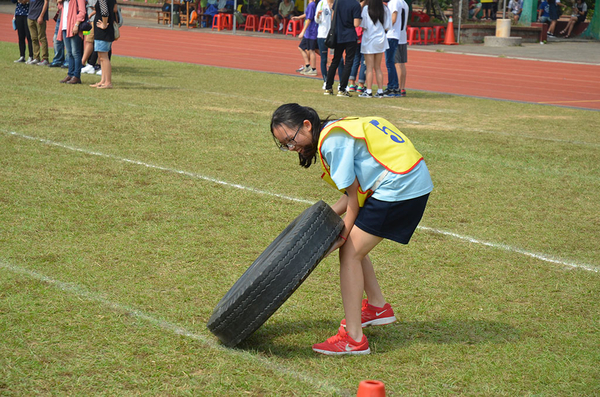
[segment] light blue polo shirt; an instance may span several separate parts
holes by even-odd
[[[368,150],[365,141],[357,139],[342,131],[331,131],[322,143],[321,152],[330,168],[332,179],[339,189],[344,189],[351,185],[356,177],[362,189],[366,191],[371,188],[386,169],[374,159]],[[374,192],[372,197],[382,201],[393,202],[407,200],[425,195],[432,191],[433,185],[429,172],[424,160],[421,160],[408,174],[396,174],[389,172]]]

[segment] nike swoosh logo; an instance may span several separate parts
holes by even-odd
[[[387,311],[389,309],[387,309],[381,312],[376,312],[376,316],[379,316]]]
[[[350,344],[347,343],[345,347],[346,352],[351,352],[352,350],[352,346],[351,348]]]

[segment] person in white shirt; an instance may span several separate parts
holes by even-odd
[[[389,47],[386,32],[392,27],[391,22],[391,17],[389,9],[383,4],[382,0],[368,0],[362,11],[362,21],[360,26],[363,28],[363,34],[361,47],[361,51],[364,55],[367,69],[366,74],[366,91],[358,97],[364,98],[383,97],[383,74],[381,70],[381,63],[384,53]],[[378,90],[374,96],[372,93],[373,74],[375,74]]]
[[[407,95],[405,90],[407,70],[406,72],[407,54],[407,30],[409,11],[409,7],[405,0],[398,0],[400,4],[400,11],[397,19],[400,25],[398,47],[395,54],[395,65],[399,79],[399,87],[397,93],[399,92],[399,96],[404,97]]]
[[[511,0],[509,3],[509,7],[510,13],[515,23],[517,23],[519,20],[522,10],[523,4],[523,0]]]
[[[331,25],[332,12],[334,0],[321,0],[317,5],[315,18],[315,22],[318,24],[317,37],[317,43],[319,48],[319,52],[321,60],[321,71],[324,83],[322,88],[325,89],[328,69],[327,68],[329,48],[324,44]],[[341,60],[338,69],[338,76],[340,80],[343,72],[344,64],[343,60]]]
[[[395,65],[395,56],[398,46],[400,31],[400,23],[399,12],[401,9],[400,4],[400,0],[384,0],[384,4],[387,5],[391,15],[392,28],[387,31],[387,38],[389,47],[385,54],[385,59],[388,76],[388,82],[387,87],[383,94],[384,97],[395,97],[399,96],[398,87],[399,89],[398,74]]]

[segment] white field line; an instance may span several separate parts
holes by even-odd
[[[199,179],[222,185],[239,189],[262,195],[266,195],[304,204],[315,204],[311,201],[262,190],[224,181],[199,174],[151,164],[99,152],[92,151],[71,146],[41,138],[34,137],[14,132],[8,134],[21,138],[39,142],[46,144],[89,155],[93,155],[142,166],[149,168],[187,176],[195,179]],[[600,268],[589,264],[573,262],[553,257],[549,255],[527,251],[523,249],[499,243],[488,242],[471,237],[458,234],[448,231],[422,226],[417,227],[426,231],[451,237],[469,242],[524,255],[554,264],[596,272],[600,272]]]
[[[6,263],[0,260],[0,267],[13,273],[28,277],[37,281],[49,284],[63,292],[69,293],[79,298],[98,303],[114,311],[126,313],[136,318],[168,332],[188,338],[192,339],[210,348],[222,353],[241,358],[248,361],[258,361],[269,369],[279,374],[288,376],[295,379],[317,388],[341,395],[348,394],[341,390],[323,381],[299,372],[272,361],[267,358],[243,350],[226,348],[218,344],[212,339],[186,329],[178,325],[145,313],[137,309],[111,301],[96,293],[90,291],[83,287],[73,283],[62,282],[28,269]]]

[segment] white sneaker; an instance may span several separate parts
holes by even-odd
[[[300,74],[306,75],[311,72],[311,68],[309,67],[304,67],[304,68],[301,72],[300,70]]]
[[[324,82],[323,85],[322,89],[325,90],[326,88],[326,82]]]
[[[279,29],[277,30],[282,31],[283,29],[283,23],[280,23],[279,25]]]
[[[316,69],[313,69],[309,68],[304,74],[308,76],[317,76],[317,72]]]
[[[23,56],[21,57],[17,60],[13,61],[16,63],[22,63],[26,62],[24,57]]]
[[[96,73],[96,75],[102,75],[102,71],[100,68]]]
[[[34,65],[40,62],[38,61],[40,60],[35,59],[29,58],[29,60],[25,63],[29,65]]]
[[[90,74],[95,74],[95,70],[93,65],[87,64],[86,66],[81,69],[81,73]]]

